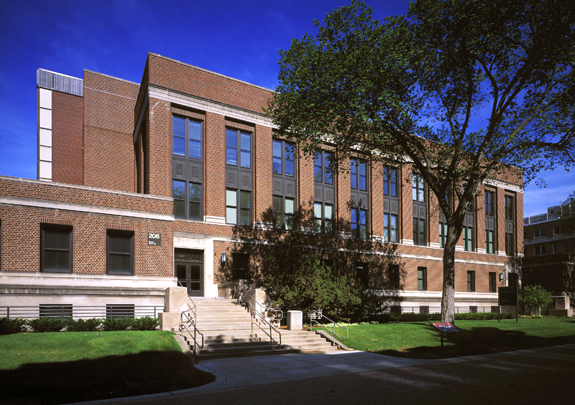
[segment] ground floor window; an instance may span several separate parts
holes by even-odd
[[[52,304],[39,304],[39,318],[48,317],[73,317],[73,305],[71,304],[56,305]]]
[[[467,271],[467,291],[470,292],[474,292],[475,290],[475,271]]]
[[[123,318],[125,317],[134,318],[135,314],[135,304],[106,304],[106,318]]]
[[[51,224],[41,224],[41,271],[50,272],[72,272],[72,226],[68,226]]]
[[[418,267],[418,290],[427,290],[427,268],[425,267]]]
[[[119,275],[132,275],[134,268],[134,231],[112,230],[107,230],[107,268],[108,274]]]

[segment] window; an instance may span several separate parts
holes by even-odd
[[[488,274],[489,280],[489,292],[496,292],[496,273],[494,272],[489,272],[489,276]]]
[[[352,236],[363,239],[367,238],[367,227],[366,223],[367,211],[363,209],[351,208],[351,226]]]
[[[464,246],[464,250],[467,251],[472,251],[474,250],[473,237],[473,228],[468,226],[464,226],[463,228]]]
[[[496,250],[495,241],[495,231],[496,227],[495,214],[495,192],[487,190],[485,192],[485,247],[486,253],[491,254],[495,254],[495,248]]]
[[[251,153],[252,149],[251,144],[251,133],[243,131],[230,129],[226,129],[226,165],[238,166],[242,168],[251,169]]]
[[[135,304],[106,304],[106,318],[135,318]]]
[[[559,242],[561,243],[557,243],[556,251],[557,253],[561,253],[565,252],[565,243],[563,242]]]
[[[427,268],[425,267],[418,267],[418,273],[417,271],[418,277],[418,290],[423,291],[427,290]]]
[[[196,159],[202,159],[202,123],[197,121],[191,120],[187,118],[182,118],[173,116],[173,154]]]
[[[398,220],[398,215],[392,214],[384,213],[384,242],[393,242],[398,243],[398,226],[397,228]]]
[[[251,225],[251,192],[242,190],[238,190],[226,189],[226,223],[236,225],[238,224],[243,226],[247,225]]]
[[[41,224],[41,271],[47,272],[68,273],[72,272],[72,226],[57,225],[51,224]]]
[[[273,195],[273,221],[275,229],[284,229],[289,230],[293,229],[293,221],[295,210],[295,199],[285,197]]]
[[[277,140],[273,140],[273,174],[285,175],[294,177],[295,172],[294,153],[295,149],[295,145],[284,141]]]
[[[556,235],[560,234],[564,232],[562,228],[562,225],[559,225],[554,227],[554,235]]]
[[[368,267],[367,263],[359,262],[356,265],[356,278],[358,283],[364,288],[369,288],[369,276]]]
[[[467,291],[470,292],[474,292],[475,290],[475,271],[467,271]]]
[[[333,234],[333,224],[334,218],[333,205],[331,204],[320,203],[316,202],[314,205],[314,228],[317,233],[322,233],[330,235]]]
[[[202,185],[200,184],[177,180],[173,180],[174,215],[176,218],[198,220],[202,220]]]
[[[316,151],[314,154],[314,178],[316,182],[323,183],[330,185],[334,184],[333,183],[333,175],[332,154],[331,152],[323,151]]]
[[[546,237],[546,230],[545,228],[542,228],[534,230],[534,238]]]
[[[413,240],[415,245],[427,246],[426,224],[427,220],[426,211],[425,186],[421,175],[417,174],[413,174],[412,179],[413,212]]]
[[[242,253],[232,253],[233,275],[234,280],[250,280],[250,255]]]
[[[391,289],[400,289],[400,270],[399,265],[395,265],[391,264],[393,265],[389,265],[389,285]]]
[[[546,254],[546,245],[538,245],[534,247],[534,255],[541,255]]]
[[[472,313],[477,313],[478,311],[477,306],[470,306],[469,308],[469,312]]]
[[[133,275],[134,257],[134,231],[107,230],[107,268],[108,274],[117,275]]]
[[[351,159],[350,170],[350,180],[352,189],[358,189],[362,191],[367,191],[367,173],[366,162],[362,160],[355,159]]]
[[[439,222],[439,243],[441,248],[445,248],[446,241],[447,239],[448,227],[447,223],[443,222]]]
[[[397,197],[397,169],[389,167],[385,167],[383,173],[383,192],[384,196]]]
[[[56,305],[52,304],[39,304],[39,318],[50,317],[54,317],[58,318],[63,317],[73,317],[73,305],[71,304]]]
[[[419,313],[422,314],[427,314],[431,313],[429,311],[429,306],[419,306]]]
[[[509,195],[505,195],[504,199],[505,221],[505,247],[506,255],[511,256],[515,254],[515,248],[514,225],[515,227],[514,218],[514,197]]]

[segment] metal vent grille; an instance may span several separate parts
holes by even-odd
[[[37,86],[43,88],[54,90],[83,97],[83,80],[42,69],[37,69]]]

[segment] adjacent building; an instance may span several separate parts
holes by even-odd
[[[442,287],[442,254],[447,228],[432,195],[412,167],[373,161],[369,156],[359,155],[349,161],[350,172],[334,173],[330,170],[330,145],[317,151],[315,158],[303,156],[296,146],[276,135],[272,121],[262,110],[273,91],[155,54],[148,55],[140,84],[86,70],[80,79],[41,69],[37,73],[38,109],[38,181],[0,176],[0,306],[61,307],[71,311],[80,306],[163,305],[165,288],[182,283],[192,296],[218,297],[226,284],[257,271],[259,259],[249,247],[262,242],[238,237],[238,229],[284,228],[300,205],[314,214],[313,230],[323,242],[312,248],[324,259],[344,258],[351,283],[360,281],[375,289],[382,289],[382,278],[396,293],[403,312],[438,312]],[[456,311],[490,311],[497,303],[497,288],[508,283],[508,257],[523,250],[523,197],[521,173],[485,183],[466,219],[465,229],[456,251]],[[355,239],[369,242],[357,251],[342,248],[338,241]],[[336,223],[347,223],[348,229],[334,228]],[[393,255],[394,261],[381,260]]]

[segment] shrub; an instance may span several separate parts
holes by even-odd
[[[9,318],[5,317],[0,319],[0,335],[19,333],[21,330],[22,325],[27,325],[27,320],[19,318]]]
[[[553,301],[551,292],[547,291],[539,285],[534,285],[530,286],[524,286],[522,296],[520,299],[520,303],[525,306],[525,308],[532,312],[536,312],[540,309],[546,309],[549,304]]]
[[[106,331],[114,331],[127,330],[128,328],[135,329],[136,319],[127,317],[123,317],[119,318],[105,318],[103,322],[105,332]]]
[[[66,318],[43,317],[37,319],[31,320],[27,323],[34,329],[35,332],[55,332],[59,331],[66,326]]]
[[[87,319],[88,320],[80,319],[76,320],[70,319],[67,324],[69,332],[70,331],[78,332],[83,331],[95,331],[97,326],[103,321],[97,318]]]
[[[160,324],[160,323],[159,319],[148,316],[146,316],[135,320],[135,323],[134,328],[141,331],[145,331],[156,330],[156,329]]]

